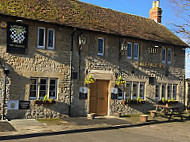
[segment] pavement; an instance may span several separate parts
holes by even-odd
[[[141,129],[136,129],[138,128],[147,128],[146,132],[150,133],[149,128],[155,128],[156,125],[155,134],[159,128],[163,134],[162,130],[167,130],[170,126],[171,130],[176,129],[176,130],[180,129],[179,133],[185,134],[186,133],[190,133],[188,130],[190,130],[190,121],[188,120],[181,121],[180,119],[176,119],[174,120],[168,121],[168,119],[162,118],[158,118],[159,120],[154,119],[154,120],[150,117],[148,122],[143,123],[139,121],[139,116],[135,116],[137,117],[120,117],[122,118],[114,117],[97,117],[94,119],[88,119],[85,117],[65,117],[61,119],[47,119],[42,120],[30,119],[17,119],[9,121],[0,121],[0,141],[3,140],[11,140],[29,138],[35,137],[56,135],[67,134],[74,134],[84,132],[93,132],[109,130],[116,130],[128,128],[133,130],[133,129],[137,130],[141,130]],[[142,134],[143,132],[144,134],[144,130],[142,129]]]

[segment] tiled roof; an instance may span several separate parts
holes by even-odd
[[[153,21],[147,18],[115,11],[110,9],[104,8],[89,4],[81,2],[77,0],[0,0],[0,14],[16,16],[34,20],[44,21],[45,22],[49,22],[66,25],[89,30],[104,32],[106,33],[133,37],[148,40],[156,41],[179,46],[188,46],[169,30],[164,26]]]

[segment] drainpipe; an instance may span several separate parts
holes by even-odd
[[[72,89],[71,91],[72,87],[72,72],[73,68],[72,63],[73,59],[73,55],[74,41],[74,35],[76,31],[76,28],[74,28],[74,30],[72,34],[71,35],[71,40],[70,55],[70,91],[69,100],[68,115],[71,116],[71,101]]]

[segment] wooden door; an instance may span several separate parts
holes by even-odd
[[[90,107],[89,109],[90,113],[95,113],[97,115],[107,115],[108,101],[108,87],[109,81],[101,80],[96,80],[96,82],[92,84],[91,83],[90,92],[90,101],[89,106],[90,104],[89,108]]]

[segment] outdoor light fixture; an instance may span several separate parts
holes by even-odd
[[[79,40],[78,38],[80,47],[82,50],[82,46],[86,44],[87,39],[86,38],[82,33],[79,37]]]
[[[23,23],[23,20],[17,19],[19,20],[16,20],[17,23]]]

